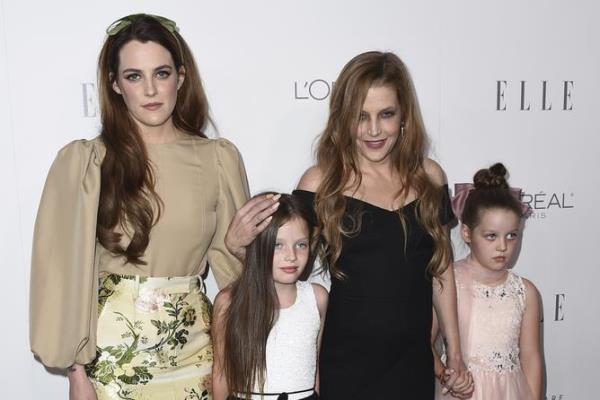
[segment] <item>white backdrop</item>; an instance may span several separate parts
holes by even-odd
[[[326,122],[329,89],[343,65],[354,55],[370,49],[391,50],[401,56],[411,69],[432,143],[431,156],[443,165],[451,185],[470,180],[476,169],[500,160],[510,168],[512,185],[524,187],[536,213],[527,222],[522,251],[514,270],[537,283],[544,307],[544,337],[548,399],[592,399],[597,369],[600,303],[593,287],[600,277],[599,262],[594,250],[600,241],[595,201],[600,193],[598,171],[600,88],[600,27],[597,22],[600,6],[597,2],[544,0],[491,2],[470,0],[444,1],[375,0],[218,2],[134,0],[93,2],[0,0],[0,178],[4,186],[0,197],[2,269],[5,276],[0,295],[4,311],[0,331],[4,362],[0,366],[0,391],[3,399],[67,399],[66,379],[35,362],[28,350],[28,285],[32,227],[46,173],[58,149],[74,138],[92,138],[98,133],[95,66],[106,26],[121,16],[136,12],[159,13],[175,20],[196,55],[220,135],[234,141],[244,157],[252,192],[270,189],[289,192],[312,160],[312,143]],[[457,255],[464,254],[466,248],[455,239]]]

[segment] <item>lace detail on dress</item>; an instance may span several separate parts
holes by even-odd
[[[297,289],[296,302],[288,308],[279,310],[279,315],[268,337],[266,351],[266,380],[263,393],[275,393],[299,391],[313,388],[315,381],[317,350],[317,340],[320,327],[320,318],[314,291],[310,282],[297,281],[296,285]],[[307,393],[293,395],[297,398],[306,397]],[[256,392],[260,392],[260,388],[255,388]],[[289,395],[290,400],[295,398]]]
[[[472,287],[473,293],[473,314],[471,334],[471,350],[468,362],[469,370],[482,370],[503,373],[520,371],[519,348],[519,342],[520,328],[525,305],[525,289],[522,279],[510,271],[505,283],[495,287],[490,287],[474,281]]]

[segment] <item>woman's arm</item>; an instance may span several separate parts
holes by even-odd
[[[30,343],[32,352],[48,367],[65,369],[74,364],[84,365],[93,361],[96,356],[97,303],[98,267],[96,261],[96,233],[102,157],[97,141],[77,140],[60,150],[48,173],[36,219],[32,249],[30,283]]]
[[[433,286],[433,302],[439,325],[445,341],[446,351],[446,386],[451,388],[454,396],[456,397],[468,394],[473,390],[473,383],[471,374],[468,372],[462,359],[458,326],[457,306],[456,297],[456,288],[453,269],[450,265],[439,277],[434,279]],[[447,183],[445,174],[441,167],[433,160],[426,158],[423,162],[423,167],[429,178],[436,185],[441,187]],[[449,226],[446,226],[447,230],[449,234]],[[444,392],[448,390],[444,387]],[[449,221],[443,221],[444,224]]]
[[[436,347],[436,343],[439,333],[439,326],[435,309],[433,309],[431,339],[431,347],[434,360],[434,373],[437,379],[443,383],[444,379],[445,367],[441,360],[440,354],[438,352]]]
[[[67,373],[69,381],[69,400],[97,400],[96,393],[91,382],[87,376],[83,365],[75,364],[68,368]]]
[[[216,215],[214,235],[207,251],[207,259],[219,289],[225,288],[238,277],[242,269],[242,263],[227,247],[226,238],[229,225],[240,208],[248,201],[249,193],[243,161],[236,147],[230,142],[224,139],[218,139],[213,141],[214,146],[216,169],[214,178],[218,180],[218,196],[215,200],[216,206],[215,211]]]
[[[470,394],[474,388],[471,374],[468,371],[462,359],[458,329],[457,305],[456,300],[456,289],[453,268],[449,266],[440,277],[434,279],[433,298],[433,302],[438,319],[439,325],[443,334],[446,351],[446,365],[448,370],[446,374],[446,386],[450,388],[453,395],[460,398]],[[444,388],[444,392],[448,391]]]
[[[312,284],[315,295],[319,312],[320,318],[320,326],[317,343],[317,362],[316,367],[315,390],[318,394],[320,389],[319,374],[319,359],[322,336],[326,313],[328,301],[328,293],[326,289],[322,286],[318,284]]]
[[[434,279],[433,292],[433,302],[438,320],[439,326],[443,334],[448,362],[452,361],[454,363],[462,362],[462,355],[460,349],[460,341],[458,331],[458,318],[457,313],[456,290],[453,268],[449,266],[440,277]]]
[[[526,290],[526,300],[525,309],[522,322],[519,342],[520,348],[520,359],[523,370],[534,400],[540,400],[542,397],[542,370],[543,366],[540,339],[540,318],[539,293],[535,286],[528,280],[523,279]]]
[[[213,320],[211,330],[211,334],[213,342],[213,350],[214,352],[212,374],[212,391],[214,400],[225,400],[229,394],[229,391],[225,374],[223,369],[224,355],[225,350],[224,343],[226,325],[225,314],[230,302],[230,298],[228,289],[224,289],[216,296],[213,311]]]

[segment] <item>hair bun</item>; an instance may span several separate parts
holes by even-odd
[[[476,189],[488,189],[499,188],[508,189],[509,187],[506,179],[507,171],[505,167],[502,163],[497,163],[488,168],[479,170],[474,176],[474,185]]]

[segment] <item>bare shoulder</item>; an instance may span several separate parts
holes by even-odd
[[[328,291],[321,284],[315,283],[311,283],[314,292],[317,299],[317,301],[321,300],[326,302],[328,298]]]
[[[437,162],[429,158],[425,158],[423,162],[423,167],[428,176],[433,183],[439,186],[444,186],[447,182],[446,174],[441,167]]]
[[[328,293],[326,289],[322,285],[315,283],[311,283],[315,296],[320,315],[323,316],[326,310],[328,301]]]
[[[318,188],[322,180],[323,174],[320,168],[315,165],[306,170],[298,182],[297,189],[315,192]]]
[[[531,281],[527,279],[522,277],[523,285],[524,283],[527,298],[530,298],[537,299],[539,295],[539,292],[537,288]]]

